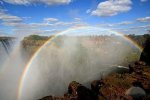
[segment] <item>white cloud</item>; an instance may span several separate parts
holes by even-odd
[[[44,21],[49,22],[57,22],[59,20],[55,18],[44,18]]]
[[[33,23],[25,23],[26,21],[27,20],[31,18],[32,17],[21,17],[9,14],[8,14],[6,10],[2,9],[0,9],[0,24],[1,24],[5,27],[10,27],[13,29],[10,29],[11,33],[13,33],[15,35],[20,36],[24,36],[35,33],[40,34],[40,33],[44,35],[45,34],[50,34],[54,33],[53,34],[63,30],[67,29],[71,27],[78,27],[82,26],[87,25],[86,23],[82,22],[81,23],[81,19],[77,17],[78,18],[76,18],[72,21],[68,22],[60,21],[59,19],[55,18],[44,18],[42,22],[37,23],[31,22]],[[5,35],[5,32],[0,32],[0,34],[4,33]]]
[[[73,18],[77,21],[81,21],[81,18]]]
[[[150,25],[145,25],[143,26],[139,26],[136,28],[150,28]]]
[[[149,0],[139,0],[142,2],[147,2]]]
[[[116,28],[112,29],[112,30],[126,34],[138,34],[136,35],[140,34],[139,35],[143,34],[147,34],[148,31],[150,27],[150,25],[146,25],[142,26],[137,26],[125,28]]]
[[[142,26],[135,26],[124,29],[125,30],[126,30],[129,29],[127,30],[134,29],[149,29],[150,27],[150,25],[144,25]],[[121,28],[119,29],[117,30],[124,30]]]
[[[48,5],[53,5],[64,4],[68,4],[72,1],[70,0],[3,0],[3,1],[11,4],[22,5],[29,5],[33,4],[42,3]]]
[[[142,18],[138,18],[137,21],[142,22],[150,22],[150,17],[146,17]]]
[[[2,9],[0,9],[0,19],[2,22],[2,24],[10,26],[12,26],[22,23],[23,19],[20,17],[11,15],[6,13],[6,11]]]
[[[107,28],[110,27],[121,26],[130,25],[128,24],[133,24],[135,22],[129,21],[122,21],[124,22],[115,23],[111,23],[99,24],[96,26],[107,27]]]
[[[22,17],[21,19],[20,17],[7,14],[3,11],[0,11],[0,20],[7,22],[21,22],[22,21]]]
[[[119,25],[126,25],[133,24],[133,22],[131,21],[124,21],[116,24]]]
[[[132,2],[131,0],[107,0],[109,1],[100,2],[97,7],[97,9],[91,12],[91,15],[100,16],[112,16],[116,15],[120,13],[127,12],[130,10],[131,10],[131,6]]]

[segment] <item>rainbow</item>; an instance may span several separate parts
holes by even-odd
[[[77,27],[71,28],[62,32],[56,34],[48,40],[36,51],[27,64],[24,69],[20,78],[19,85],[17,93],[17,99],[20,100],[21,100],[22,89],[24,85],[24,82],[26,78],[26,74],[27,75],[29,70],[30,70],[31,65],[33,61],[43,49],[44,47],[58,36],[61,35],[72,32],[73,31],[79,30],[82,29],[87,30],[91,29],[100,30],[100,28],[96,27],[87,26],[83,27]],[[113,30],[104,29],[107,30],[109,32],[114,33],[112,34],[116,34],[122,37],[127,41],[131,43],[137,48],[141,51],[143,50],[143,48],[137,44],[137,43],[127,36],[126,37],[123,33],[112,31]]]

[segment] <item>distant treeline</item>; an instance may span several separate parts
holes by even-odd
[[[145,47],[145,42],[148,40],[150,40],[150,34],[138,35],[133,35],[135,34],[131,35],[126,35],[133,40],[138,44],[143,47]]]
[[[150,34],[139,35],[131,34],[130,35],[126,35],[124,36],[128,37],[134,41],[141,46],[144,47],[145,41],[148,39],[150,39]],[[41,41],[47,40],[53,37],[54,36],[43,36],[35,35],[31,35],[29,36],[24,38],[24,40],[32,40],[32,41],[36,40],[34,41],[39,40],[43,40]],[[84,38],[82,37],[87,38],[91,38],[95,40],[103,39],[108,38],[114,37],[117,35],[113,34],[111,35],[99,35],[85,36],[75,36],[77,37]]]
[[[29,36],[24,38],[24,40],[46,40],[50,38],[47,36],[43,36],[35,35],[31,35]]]

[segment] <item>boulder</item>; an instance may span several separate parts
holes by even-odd
[[[98,100],[98,95],[93,91],[87,88],[79,83],[78,83],[74,81],[70,83],[68,88],[68,92],[71,96],[76,97],[77,97],[77,100]]]
[[[79,86],[77,89],[77,95],[78,93],[77,100],[98,100],[98,95],[96,93],[89,89],[83,86]]]
[[[146,95],[146,93],[142,88],[133,86],[126,91],[126,95],[130,96],[135,100],[142,100]]]

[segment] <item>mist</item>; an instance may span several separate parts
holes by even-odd
[[[11,41],[10,43],[11,49],[9,47],[8,52],[7,52],[3,46],[0,46],[1,51],[0,60],[1,63],[0,64],[1,67],[0,68],[0,98],[2,100],[16,100],[17,98],[18,84],[19,86],[20,77],[22,73],[22,71],[24,67],[27,62],[27,54],[25,52],[24,48],[22,46],[21,41],[16,39],[15,41]]]
[[[87,36],[83,37],[77,36],[58,36],[58,37],[54,39],[50,42],[45,45],[37,55],[29,66],[29,70],[25,77],[21,93],[20,99],[23,100],[30,100],[39,99],[43,97],[48,95],[59,96],[63,96],[63,94],[67,92],[67,88],[68,84],[72,81],[76,81],[87,86],[87,87],[91,87],[89,83],[93,80],[102,78],[103,77],[111,72],[112,66],[116,65],[127,65],[124,63],[127,58],[131,56],[130,53],[133,48],[134,50],[140,54],[139,50],[133,46],[134,45],[130,43],[125,40],[121,37],[119,36],[115,36],[112,38],[96,40]]]

